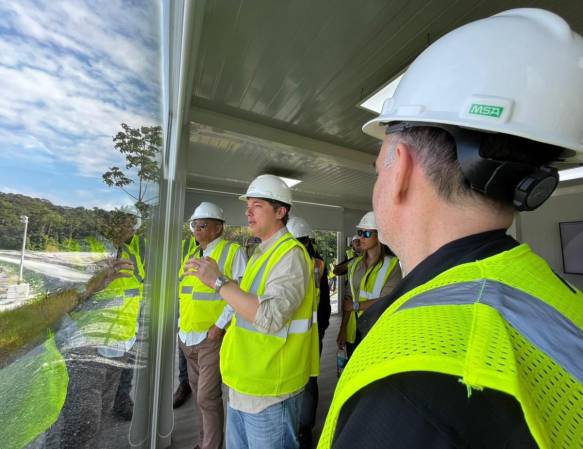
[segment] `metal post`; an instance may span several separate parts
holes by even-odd
[[[344,297],[345,293],[345,284],[344,280],[347,278],[338,276],[336,278],[337,306],[337,313],[342,317],[343,312],[342,307],[342,301]],[[337,262],[340,263],[344,258],[346,247],[346,240],[344,232],[337,232]]]
[[[20,218],[21,223],[24,223],[24,231],[23,238],[21,255],[20,270],[19,275],[18,284],[21,284],[23,280],[23,268],[25,251],[26,245],[27,231],[28,221],[28,217],[23,215]]]

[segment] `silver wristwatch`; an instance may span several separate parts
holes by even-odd
[[[220,274],[217,278],[215,282],[214,287],[215,293],[217,293],[218,294],[221,288],[230,281],[230,279],[222,274]]]

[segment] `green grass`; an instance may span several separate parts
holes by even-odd
[[[0,366],[12,354],[46,337],[51,328],[67,313],[77,305],[80,294],[76,289],[68,289],[48,294],[42,294],[20,307],[10,310],[0,312]]]

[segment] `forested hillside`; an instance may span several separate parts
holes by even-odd
[[[20,249],[22,243],[23,225],[20,220],[21,215],[29,216],[27,249],[53,251],[65,250],[72,251],[102,251],[104,247],[100,237],[111,220],[112,213],[98,208],[88,209],[81,207],[66,207],[54,205],[47,200],[29,197],[24,195],[5,193],[0,193],[0,249]]]

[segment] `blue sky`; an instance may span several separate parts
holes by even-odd
[[[112,137],[121,130],[120,123],[124,122],[133,127],[160,125],[160,68],[158,12],[154,2],[112,0],[20,1],[0,2],[0,174],[0,191],[23,194],[46,199],[58,205],[113,208],[132,201],[124,193],[108,188],[102,181],[101,174],[113,165],[123,166],[123,159],[113,146]]]

